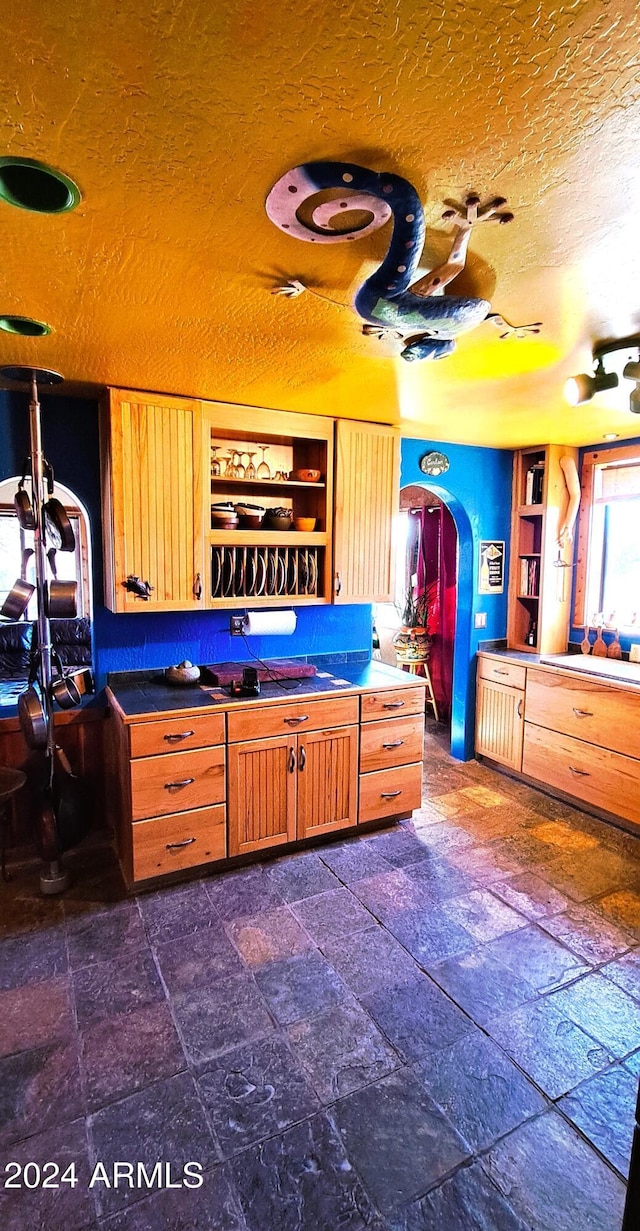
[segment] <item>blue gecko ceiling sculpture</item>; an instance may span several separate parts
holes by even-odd
[[[449,258],[425,276],[412,283],[422,255],[425,232],[424,211],[414,186],[402,177],[389,173],[378,173],[351,163],[315,160],[293,168],[278,180],[266,199],[266,211],[271,221],[287,234],[308,242],[323,243],[343,242],[366,236],[393,218],[393,230],[387,254],[377,270],[362,284],[356,295],[353,307],[364,322],[363,332],[380,337],[391,334],[404,340],[402,358],[409,361],[444,358],[455,350],[455,336],[473,329],[488,317],[502,330],[501,337],[540,332],[540,322],[512,327],[503,317],[491,312],[491,304],[485,299],[441,294],[446,286],[463,270],[473,225],[491,219],[507,224],[514,216],[501,210],[507,200],[497,196],[482,207],[478,195],[468,195],[464,205],[450,208],[441,216],[456,221]],[[366,211],[371,219],[351,230],[335,230],[330,221],[342,211]],[[325,200],[312,210],[310,224],[301,217],[301,205],[325,189],[344,189],[344,198]],[[274,288],[273,293],[294,297],[308,288],[293,278],[288,284]]]

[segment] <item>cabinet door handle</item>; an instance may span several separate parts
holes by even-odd
[[[284,722],[289,725],[295,725],[309,720],[309,715],[304,715],[302,716],[292,717],[288,717],[284,718]]]
[[[193,783],[196,780],[193,778],[189,778],[175,782],[171,782],[164,784],[164,789],[171,790],[178,790],[183,788]]]
[[[593,712],[583,710],[573,707],[573,713],[579,718],[585,717],[589,717],[593,716]]]
[[[518,718],[521,718],[523,713],[522,707],[523,705],[523,701],[521,697],[518,702],[517,709],[517,714]]]
[[[166,850],[175,850],[180,849],[192,844],[196,841],[196,837],[191,837],[180,842],[166,844]]]
[[[299,770],[302,771],[305,769],[306,761],[306,752],[304,746],[300,746],[299,753]]]
[[[402,789],[397,790],[392,792],[381,792],[381,798],[393,798],[398,796],[402,794]]]
[[[337,571],[336,575],[335,586],[335,590],[336,596],[339,596],[342,588],[341,573]]]
[[[383,706],[384,709],[396,709],[404,707],[406,701],[402,700],[397,700],[399,701],[384,703]]]
[[[403,745],[405,741],[401,739],[396,741],[387,743],[383,743],[382,747],[385,749],[392,749],[397,748]]]
[[[494,668],[493,670],[495,675],[509,676],[509,671],[505,669],[500,669]]]
[[[200,573],[197,573],[194,581],[193,590],[194,597],[199,600],[202,596],[202,586],[201,577]]]
[[[291,745],[289,753],[288,771],[292,774],[295,770],[296,765],[295,750]]]
[[[591,776],[589,772],[580,769],[569,765],[568,767],[571,773],[578,776]]]
[[[164,734],[163,740],[170,743],[178,742],[184,739],[191,737],[196,733],[192,730],[179,733]]]

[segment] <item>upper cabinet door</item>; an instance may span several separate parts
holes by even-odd
[[[202,413],[200,401],[110,390],[103,408],[102,439],[104,557],[105,561],[105,604],[115,612],[187,610],[204,607],[203,497],[202,478]]]
[[[392,527],[398,508],[400,456],[400,436],[396,429],[382,425],[340,420],[337,424],[334,542],[334,602],[341,603],[391,601],[393,584],[392,563]]]

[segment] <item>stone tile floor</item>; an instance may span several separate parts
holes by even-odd
[[[640,841],[477,763],[454,763],[433,723],[426,736],[424,804],[410,822],[265,863],[128,899],[104,851],[78,851],[76,882],[62,900],[43,900],[26,872],[0,889],[0,1178],[6,1162],[38,1164],[41,1182],[75,1163],[77,1183],[42,1188],[34,1166],[23,1174],[33,1187],[0,1190],[0,1226],[69,1231],[382,1231],[620,1231],[640,1059]],[[155,1162],[169,1163],[174,1184],[190,1161],[202,1166],[202,1187],[146,1188],[144,1173],[110,1186],[115,1162],[142,1163],[153,1186]]]

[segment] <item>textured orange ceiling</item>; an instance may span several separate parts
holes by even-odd
[[[74,382],[122,385],[252,404],[399,423],[407,435],[510,446],[543,441],[594,443],[606,432],[637,435],[640,425],[628,410],[628,392],[600,395],[586,407],[571,409],[562,402],[565,376],[588,368],[593,341],[640,329],[639,10],[635,0],[509,0],[431,0],[237,1],[221,7],[206,0],[57,0],[5,0],[0,73],[3,153],[42,159],[76,179],[84,196],[76,211],[56,218],[30,214],[0,202],[3,236],[0,311],[47,320],[54,331],[43,340],[0,335],[0,362],[53,366]],[[544,321],[538,338],[501,340],[488,322],[459,340],[456,354],[438,363],[405,363],[396,343],[364,336],[350,305],[356,289],[386,251],[389,227],[355,243],[314,247],[282,234],[267,220],[263,201],[276,178],[300,162],[320,158],[347,160],[405,176],[418,188],[427,216],[424,272],[447,248],[442,201],[468,192],[506,196],[516,219],[507,227],[484,225],[473,232],[462,291],[486,296],[510,322]],[[293,301],[270,295],[272,286],[292,275],[346,306],[342,308],[307,295]]]

